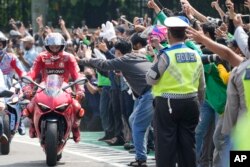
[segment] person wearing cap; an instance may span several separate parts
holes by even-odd
[[[22,63],[24,67],[26,72],[28,72],[32,66],[38,54],[39,53],[35,50],[34,43],[35,42],[33,37],[31,36],[27,36],[25,37],[20,40],[24,43],[23,44],[24,53],[20,52],[18,52],[19,54],[19,59]]]
[[[186,37],[185,35],[185,31],[189,24],[181,18],[177,17],[170,17],[165,20],[164,24],[168,29],[167,38],[171,47],[163,49],[146,75],[148,85],[153,85],[152,92],[154,96],[154,101],[155,113],[154,118],[156,162],[157,167],[174,167],[177,161],[179,166],[192,167],[196,167],[195,144],[195,129],[199,120],[199,101],[203,101],[204,86],[205,88],[202,60],[197,52],[187,47],[184,43]]]
[[[3,144],[7,144],[8,142],[8,138],[6,134],[4,132],[4,124],[2,115],[3,115],[4,110],[6,106],[5,107],[5,102],[4,98],[0,98],[0,116],[1,114],[0,119],[0,143]],[[1,91],[7,89],[6,85],[3,83],[5,83],[4,81],[4,77],[2,72],[0,69],[0,89]]]

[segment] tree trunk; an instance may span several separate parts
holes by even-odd
[[[43,22],[45,26],[46,22],[48,7],[48,0],[32,0],[31,6],[32,18],[32,23],[33,31],[36,32],[38,31],[38,26],[36,22],[36,18],[41,15],[43,16]]]

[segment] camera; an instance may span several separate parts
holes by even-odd
[[[241,15],[241,18],[244,24],[250,23],[250,15]]]
[[[138,18],[138,23],[142,25],[144,24],[143,18]]]
[[[222,20],[221,20],[217,18],[207,17],[208,22],[212,23],[218,26],[220,26],[222,24]],[[224,22],[224,19],[223,20]]]

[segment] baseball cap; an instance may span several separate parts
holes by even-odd
[[[172,17],[169,17],[165,19],[164,24],[166,27],[182,27],[184,28],[189,26],[189,22],[188,18],[187,18],[184,16],[176,16]]]
[[[115,30],[118,32],[122,33],[122,35],[125,31],[125,28],[121,26],[117,26]]]
[[[30,42],[34,43],[34,38],[32,36],[28,35],[29,36],[25,36],[25,37],[21,39],[21,41],[26,42]]]

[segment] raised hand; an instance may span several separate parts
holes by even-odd
[[[59,25],[62,27],[60,28],[65,27],[65,21],[63,19],[59,19]]]
[[[215,0],[217,1],[213,1],[211,4],[211,7],[216,9],[217,11],[220,7],[219,6],[219,0]]]
[[[157,5],[154,1],[155,0],[149,0],[147,4],[148,8],[154,9]]]
[[[42,25],[43,23],[43,16],[41,15],[37,17],[36,20],[36,21],[38,25]]]
[[[250,0],[245,0],[244,2],[244,6],[248,8],[250,11]]]
[[[228,10],[230,19],[233,19],[236,14],[235,15],[234,8],[234,3],[233,3],[229,0],[225,2],[226,6]]]
[[[187,37],[191,39],[192,40],[196,41],[198,43],[202,43],[203,39],[204,41],[205,36],[203,32],[202,31],[198,31],[190,27],[189,26],[186,30],[186,33]]]
[[[235,27],[242,26],[243,26],[243,22],[241,16],[242,15],[237,14],[239,15],[235,15],[234,19],[233,17],[233,22]]]

